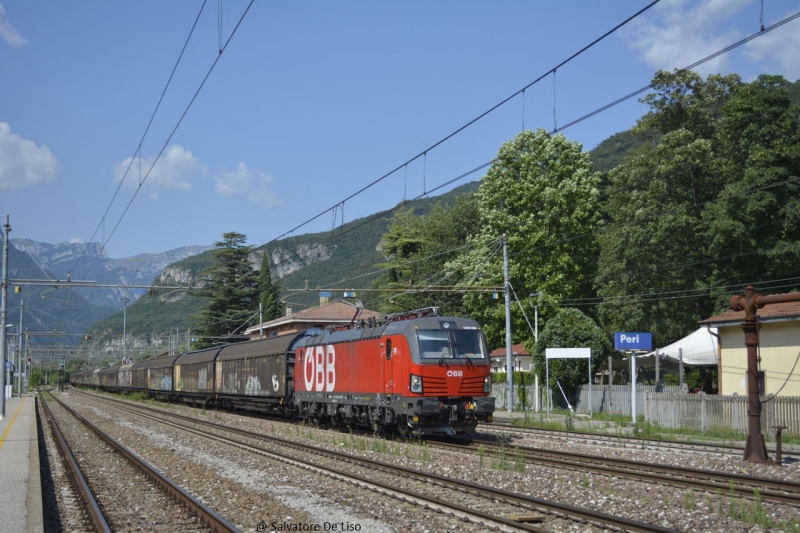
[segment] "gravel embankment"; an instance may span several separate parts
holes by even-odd
[[[377,460],[505,489],[685,531],[759,531],[763,528],[753,523],[770,523],[787,532],[799,509],[771,503],[756,507],[749,501],[729,498],[726,494],[709,494],[609,477],[529,464],[521,465],[514,461],[513,444],[540,445],[543,439],[514,440],[505,458],[487,456],[482,458],[462,453],[430,449],[414,444],[383,441],[224,412],[204,412],[182,406],[158,404],[158,408],[201,419],[372,458]],[[272,476],[288,494],[300,490],[313,495],[310,505],[302,508],[292,496],[282,501],[292,509],[304,509],[306,513],[318,512],[313,519],[318,521],[334,502],[350,505],[354,523],[365,517],[377,517],[381,524],[371,524],[370,530],[403,530],[408,529],[437,531],[462,530],[470,524],[437,522],[421,517],[418,506],[406,510],[398,503],[379,504],[378,496],[368,496],[366,504],[363,489],[345,488],[341,482],[301,473],[277,463],[273,468],[282,474]],[[583,453],[602,454],[644,461],[660,462],[766,476],[782,469],[748,464],[740,466],[734,460],[706,456],[591,446],[551,440],[543,445],[559,449],[574,449]],[[114,419],[128,418],[132,439],[141,439],[142,445],[171,446],[169,439],[178,439],[192,449],[199,445],[186,436],[164,438],[171,434],[163,427],[151,428],[151,424],[132,420],[129,415],[109,415]],[[267,488],[259,484],[260,473],[254,477],[240,476],[241,483],[256,487],[270,497],[280,502],[280,494],[274,483]],[[586,526],[567,521],[555,521],[546,527],[553,530],[587,530]],[[204,460],[209,461],[218,453],[227,458],[232,452],[223,452],[218,444],[200,444],[211,448]],[[231,469],[219,471],[222,476],[235,476],[237,466],[229,465]],[[795,469],[786,469],[785,479],[794,479]],[[106,413],[111,408],[95,405],[96,413]],[[75,394],[69,402],[90,403]],[[194,452],[184,448],[180,453],[183,458]],[[264,461],[250,458],[251,465]]]
[[[186,509],[170,498],[137,469],[86,428],[60,406],[53,402],[49,406],[87,481],[100,506],[107,521],[114,531],[150,531],[154,532],[175,531],[205,533],[213,531]]]

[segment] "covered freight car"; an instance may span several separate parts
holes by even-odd
[[[118,372],[117,384],[118,388],[121,392],[126,392],[130,390],[131,386],[132,374],[131,369],[134,364],[124,364],[119,367]]]
[[[178,356],[164,356],[150,359],[147,368],[147,392],[149,396],[167,399],[171,397],[173,389],[174,370],[173,366]]]
[[[221,350],[216,359],[215,368],[215,387],[218,400],[223,407],[244,409],[284,414],[290,409],[286,401],[291,395],[295,360],[294,348],[304,337],[304,333],[299,333],[228,345]]]
[[[220,346],[187,353],[180,355],[174,364],[174,391],[177,401],[188,403],[198,403],[203,404],[208,400],[213,400],[215,393],[214,373],[216,357],[222,349]]]
[[[117,385],[118,373],[119,368],[123,365],[118,364],[107,368],[102,369],[98,372],[99,386],[102,390],[111,391],[116,391],[118,387]]]
[[[133,391],[146,392],[148,384],[148,373],[147,371],[152,359],[148,359],[140,361],[134,363],[129,370],[130,374],[130,389]]]

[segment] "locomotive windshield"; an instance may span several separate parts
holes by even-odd
[[[485,359],[484,342],[480,331],[476,330],[417,330],[417,335],[421,358],[438,360],[443,359],[463,358],[472,359]]]

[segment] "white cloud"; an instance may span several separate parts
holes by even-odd
[[[58,171],[58,162],[47,146],[38,146],[32,141],[23,138],[16,134],[11,133],[9,124],[0,121],[0,190],[11,190],[55,182]]]
[[[759,71],[774,74],[781,74],[790,81],[800,80],[800,21],[795,20],[745,44],[744,49],[744,58],[759,64]],[[770,24],[778,21],[770,21]],[[790,12],[786,16],[794,13]]]
[[[245,163],[240,162],[235,170],[214,178],[217,193],[223,196],[229,196],[241,194],[246,196],[249,202],[269,206],[274,206],[280,203],[272,192],[268,187],[274,182],[274,178],[268,174],[258,171],[252,171],[246,167]]]
[[[27,40],[16,31],[7,20],[5,10],[0,3],[0,38],[6,41],[6,43],[14,47],[20,47],[27,43]]]
[[[156,156],[146,157],[127,158],[114,167],[114,178],[116,183],[120,182],[125,175],[126,169],[125,185],[132,189],[138,188],[141,178],[143,182],[142,187],[150,191],[149,197],[153,199],[157,197],[156,189],[168,189],[187,190],[192,188],[191,178],[204,177],[208,172],[207,167],[201,163],[191,152],[186,150],[181,145],[173,145],[168,147],[150,171]]]
[[[741,33],[728,22],[739,10],[755,0],[668,0],[655,7],[651,15],[637,18],[621,31],[622,36],[627,39],[630,47],[640,52],[642,61],[656,69],[669,70],[685,67],[719,50],[741,38]],[[726,73],[728,65],[728,54],[723,54],[693,69],[703,75],[714,73]]]

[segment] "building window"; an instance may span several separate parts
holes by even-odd
[[[758,375],[757,376],[759,396],[764,396],[766,395],[765,386],[765,372],[763,371],[758,371]]]

